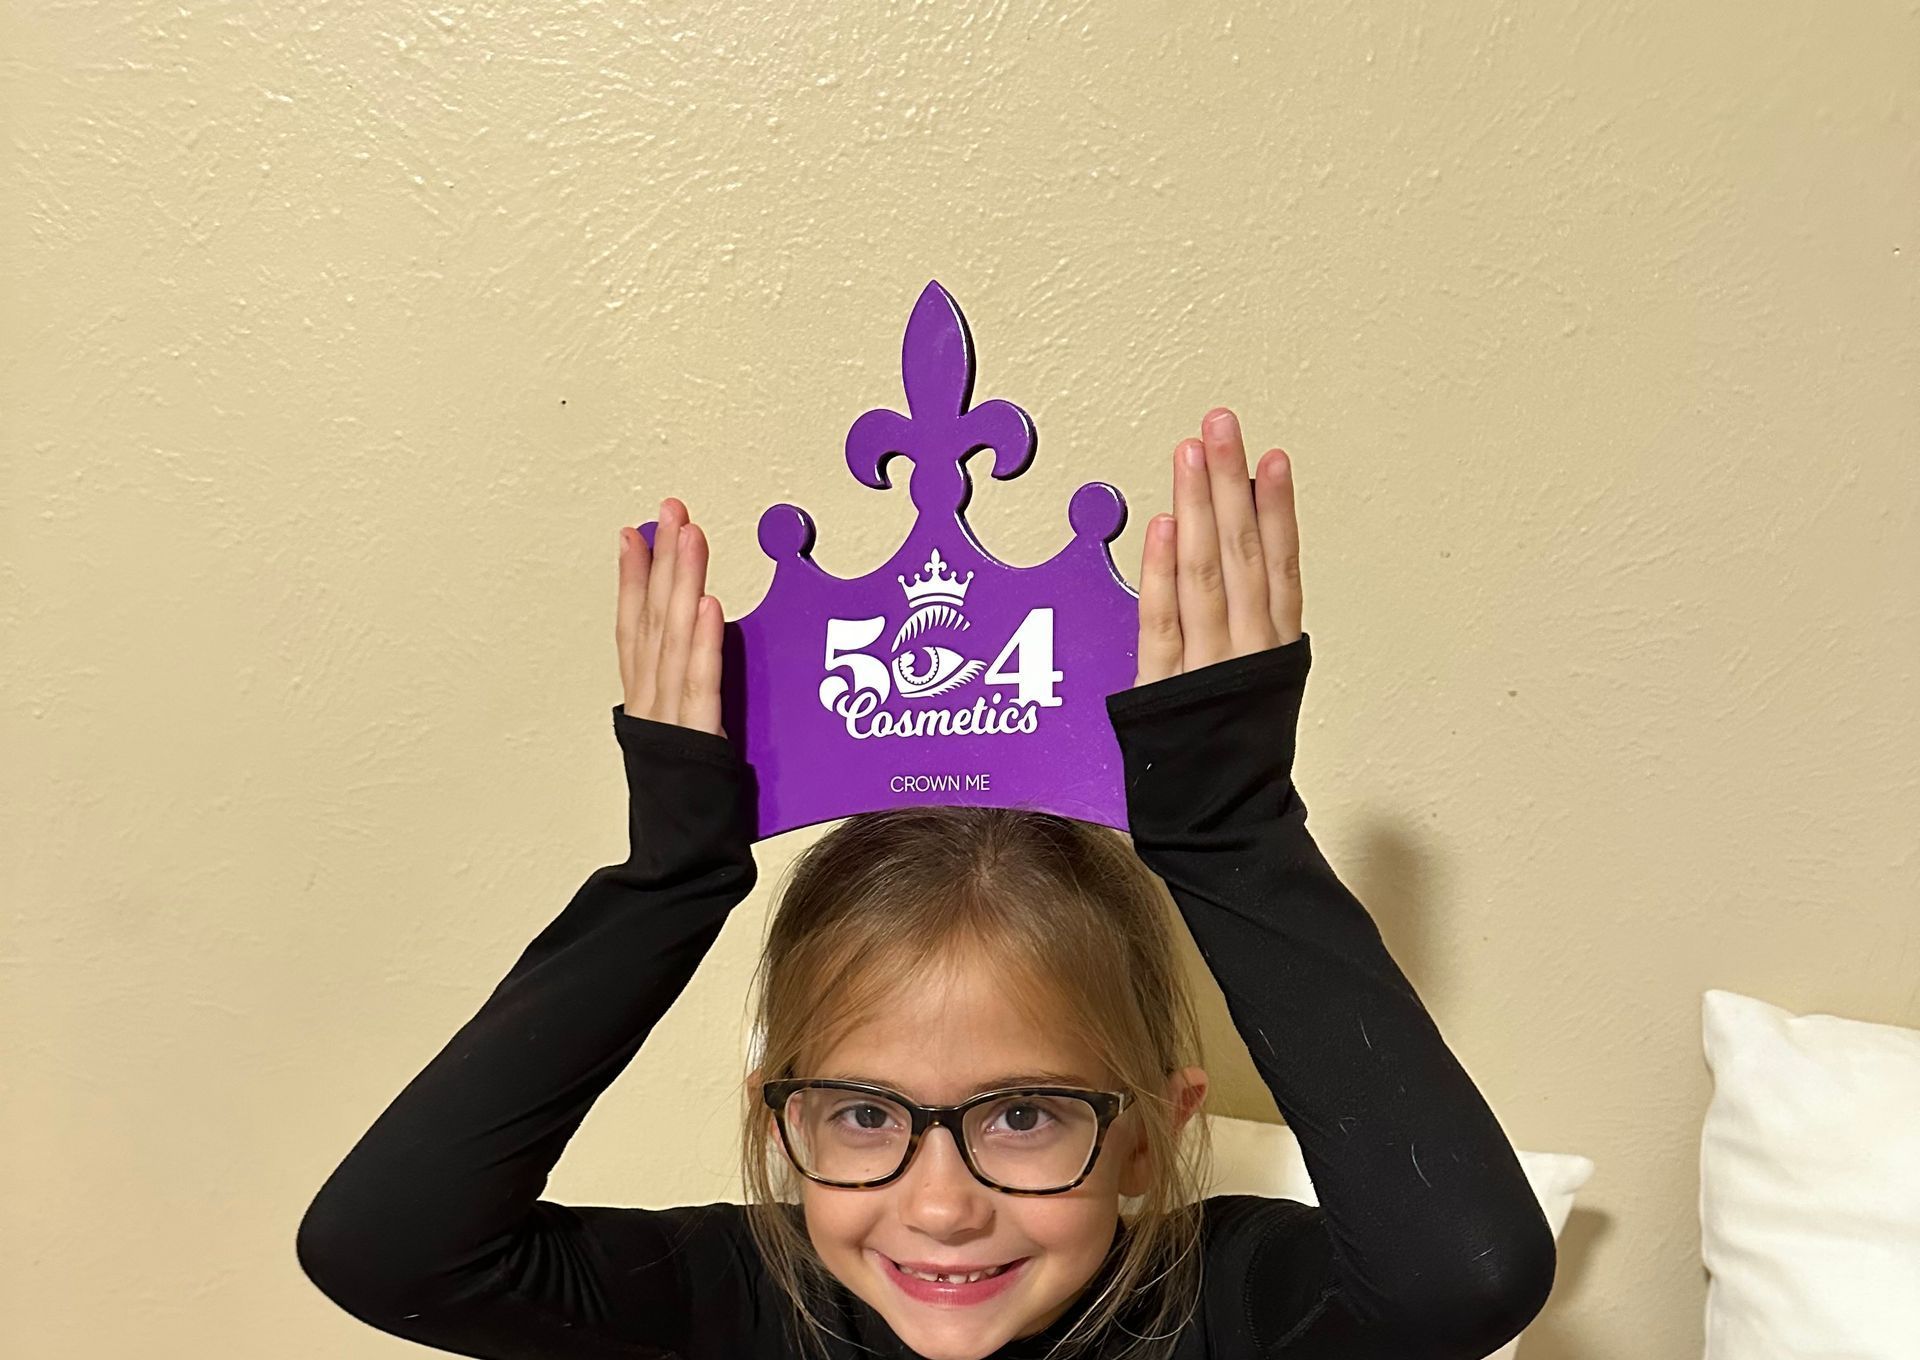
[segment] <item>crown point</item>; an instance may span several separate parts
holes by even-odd
[[[1077,537],[1102,543],[1109,542],[1119,534],[1126,521],[1125,500],[1116,488],[1104,482],[1090,482],[1079,488],[1069,502],[1069,522]]]
[[[810,548],[815,539],[815,525],[805,510],[791,504],[781,503],[768,507],[761,515],[757,529],[758,542],[768,557],[776,561],[803,556]]]

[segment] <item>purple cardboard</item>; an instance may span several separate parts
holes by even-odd
[[[756,773],[757,841],[809,824],[898,806],[936,804],[1018,807],[1126,829],[1122,766],[1104,698],[1134,682],[1139,597],[1114,568],[1109,545],[1126,523],[1125,501],[1115,487],[1095,480],[1078,488],[1067,507],[1073,538],[1054,558],[1030,569],[1002,564],[982,548],[963,516],[971,491],[966,459],[991,449],[991,474],[1004,480],[1023,473],[1035,454],[1037,432],[1023,409],[999,398],[970,407],[975,357],[966,321],[951,296],[934,280],[922,291],[906,327],[901,365],[909,415],[873,408],[854,422],[846,438],[846,463],[862,485],[887,490],[886,462],[897,453],[912,462],[910,490],[919,518],[894,556],[868,576],[843,581],[811,561],[816,526],[805,510],[783,502],[762,513],[757,539],[776,567],[762,603],[723,630],[722,723]],[[640,527],[651,545],[655,521]]]

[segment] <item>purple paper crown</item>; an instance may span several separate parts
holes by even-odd
[[[1134,682],[1139,597],[1115,569],[1108,546],[1125,525],[1126,505],[1118,489],[1097,480],[1077,489],[1067,510],[1074,537],[1051,561],[1023,570],[998,561],[981,548],[963,514],[972,492],[964,461],[977,450],[992,449],[995,478],[1017,477],[1031,462],[1038,436],[1025,410],[998,398],[970,408],[975,356],[965,319],[947,291],[932,280],[921,293],[906,327],[901,368],[910,415],[874,408],[854,422],[846,438],[846,463],[862,485],[887,490],[883,466],[896,453],[912,462],[910,492],[919,517],[896,554],[869,576],[843,581],[813,562],[814,520],[798,506],[776,503],[759,519],[758,542],[776,565],[766,596],[750,614],[724,626],[722,722],[757,778],[755,841],[824,820],[906,805],[942,804],[1020,807],[1126,829],[1122,766],[1104,698]],[[640,526],[651,546],[656,521]]]

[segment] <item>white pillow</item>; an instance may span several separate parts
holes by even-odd
[[[1247,1194],[1290,1199],[1318,1205],[1318,1198],[1305,1167],[1296,1136],[1285,1126],[1217,1116],[1207,1116],[1214,1150],[1214,1172],[1208,1194]],[[1557,1241],[1573,1206],[1574,1196],[1594,1172],[1594,1162],[1582,1155],[1518,1151],[1518,1159]],[[1520,1337],[1495,1352],[1488,1360],[1514,1360]]]
[[[1706,1318],[1706,1360],[1910,1360],[1920,1352],[1920,1031],[1817,1014],[1800,1016],[1754,998],[1720,989],[1703,993],[1703,1041],[1715,1088],[1704,1121],[1700,1153],[1701,1256],[1710,1274]]]

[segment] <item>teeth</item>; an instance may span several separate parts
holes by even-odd
[[[932,1274],[909,1269],[896,1263],[903,1273],[931,1282],[956,1283],[962,1282],[969,1283],[1001,1274],[1007,1267],[1003,1265],[964,1275]]]

